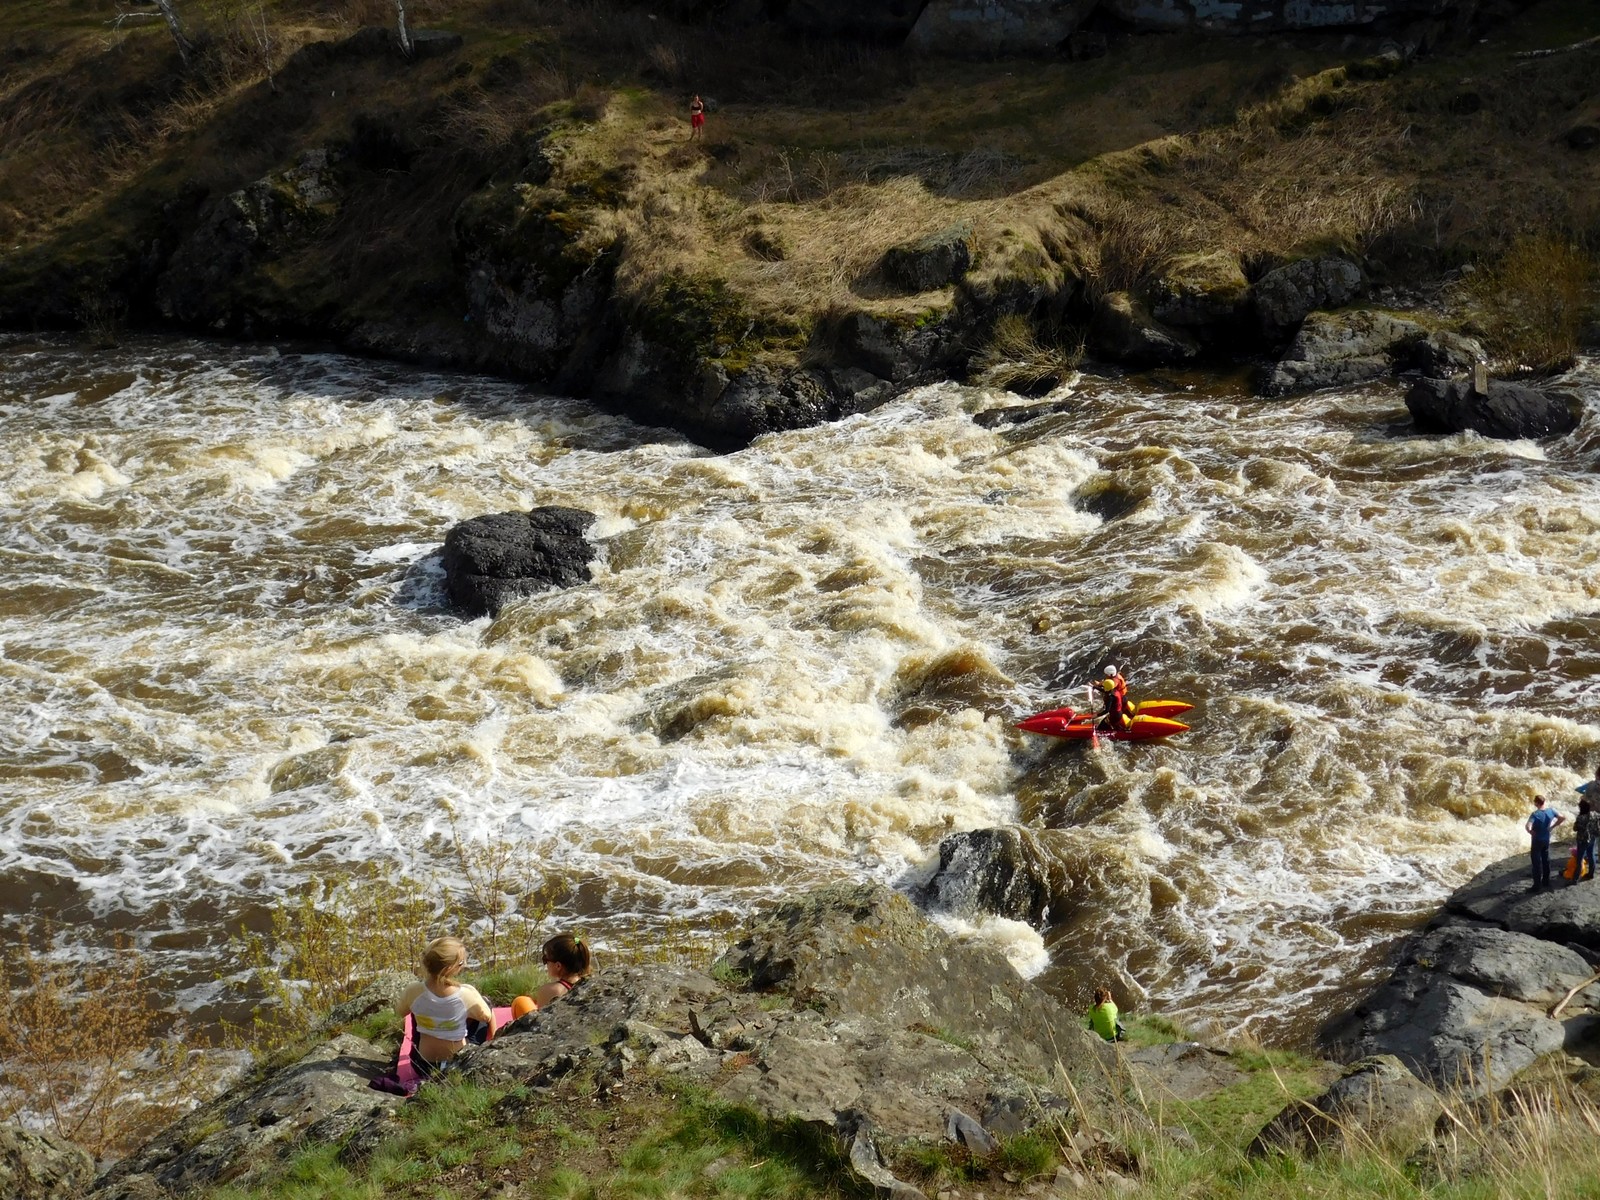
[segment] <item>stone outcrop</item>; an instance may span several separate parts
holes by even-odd
[[[1247,310],[1251,299],[1251,289],[1237,256],[1224,250],[1215,252],[1180,255],[1167,264],[1145,289],[1144,298],[1153,316],[1163,324],[1208,334],[1210,338],[1230,335]]]
[[[1116,362],[1136,366],[1159,366],[1176,365],[1193,360],[1200,352],[1199,344],[1186,334],[1168,327],[1156,319],[1142,302],[1127,293],[1119,292],[1105,297],[1098,306],[1089,329],[1088,346],[1093,353]]]
[[[338,170],[339,153],[321,148],[302,152],[294,166],[261,179],[217,199],[204,208],[193,230],[179,243],[157,285],[156,303],[165,317],[186,325],[201,325],[216,330],[249,331],[251,309],[239,304],[241,289],[255,288],[267,294],[257,296],[254,307],[277,304],[272,281],[259,269],[305,241],[337,213],[343,196]]]
[[[1343,28],[1429,17],[1433,17],[1463,6],[1452,0],[1257,0],[1101,0],[1100,9],[1139,29],[1156,30],[1198,29],[1232,33]]]
[[[1300,259],[1270,271],[1257,280],[1252,290],[1252,298],[1261,332],[1269,339],[1280,339],[1292,333],[1312,311],[1342,307],[1359,297],[1365,290],[1365,277],[1357,265],[1341,257]]]
[[[922,897],[929,908],[969,918],[980,915],[998,915],[1043,929],[1050,924],[1051,911],[1071,887],[1061,863],[1026,829],[1010,827],[973,830],[945,837],[940,843],[938,868],[923,888]]]
[[[506,602],[552,588],[574,586],[591,580],[589,565],[596,553],[584,534],[595,519],[593,513],[550,505],[527,512],[511,512],[475,517],[456,525],[445,537],[443,563],[451,603],[473,615],[496,614]]]
[[[95,1165],[91,1156],[81,1148],[53,1135],[23,1128],[13,1124],[0,1125],[0,1195],[10,1200],[50,1200],[79,1195],[94,1178]]]
[[[1393,1055],[1426,1081],[1480,1095],[1495,1090],[1545,1054],[1564,1049],[1579,1053],[1600,1049],[1600,982],[1594,982],[1600,960],[1600,885],[1589,883],[1542,892],[1528,891],[1528,859],[1521,854],[1485,869],[1449,899],[1441,918],[1405,946],[1389,980],[1359,1006],[1324,1030],[1324,1042],[1341,1056]],[[1573,989],[1577,989],[1556,1018],[1549,1012]]]
[[[1447,380],[1422,378],[1408,389],[1405,403],[1418,427],[1426,432],[1455,433],[1469,431],[1497,439],[1534,439],[1562,436],[1576,429],[1580,419],[1575,402],[1564,394],[1509,382],[1491,380],[1481,392],[1471,378]]]
[[[96,1200],[159,1200],[249,1179],[308,1143],[338,1142],[381,1111],[385,1120],[401,1098],[372,1090],[367,1084],[390,1067],[395,1055],[351,1034],[340,1034],[288,1066],[243,1083],[156,1135],[150,1142],[97,1179],[86,1194]]]
[[[929,0],[908,37],[908,43],[919,48],[954,56],[1008,53],[1050,53],[1058,51],[1094,7],[1098,0]]]
[[[1375,1145],[1408,1154],[1428,1137],[1443,1107],[1439,1095],[1394,1056],[1384,1055],[1360,1060],[1322,1094],[1308,1101],[1292,1101],[1261,1130],[1246,1151],[1255,1157],[1272,1151],[1310,1153],[1356,1150]]]
[[[878,269],[885,281],[902,292],[912,294],[938,289],[958,282],[971,266],[973,229],[970,223],[962,222],[930,234],[917,240],[892,247],[882,257]]]
[[[1425,337],[1424,329],[1416,322],[1379,311],[1358,310],[1335,313],[1315,312],[1307,316],[1285,354],[1263,379],[1260,390],[1264,396],[1281,396],[1325,387],[1349,385],[1385,376],[1395,368],[1395,356],[1402,346]]]

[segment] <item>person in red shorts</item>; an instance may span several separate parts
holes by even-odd
[[[705,106],[701,97],[696,93],[692,98],[690,103],[691,139],[698,137],[705,123]]]

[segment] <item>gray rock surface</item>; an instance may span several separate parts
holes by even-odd
[[[1323,1093],[1310,1101],[1291,1103],[1266,1125],[1248,1147],[1247,1153],[1255,1157],[1273,1150],[1307,1152],[1358,1150],[1373,1144],[1407,1154],[1428,1137],[1442,1109],[1441,1097],[1394,1056],[1380,1055],[1358,1061]]]
[[[1533,439],[1562,436],[1576,429],[1580,419],[1575,402],[1564,394],[1503,381],[1490,380],[1486,395],[1477,393],[1470,378],[1447,380],[1424,378],[1413,384],[1407,393],[1405,403],[1418,427],[1427,432],[1455,433],[1469,431],[1497,439]]]
[[[887,282],[903,292],[913,294],[942,288],[958,281],[971,266],[972,225],[962,221],[911,242],[894,246],[884,253],[879,265],[880,273]]]
[[[94,1159],[82,1148],[54,1135],[26,1129],[14,1124],[0,1124],[0,1195],[9,1200],[53,1200],[79,1195],[95,1177]]]
[[[1392,350],[1396,368],[1401,371],[1416,371],[1428,378],[1448,378],[1471,370],[1476,364],[1486,361],[1486,354],[1482,344],[1472,337],[1450,331],[1435,330],[1414,338],[1409,338]]]
[[[1144,304],[1127,293],[1114,293],[1101,300],[1089,328],[1088,346],[1094,354],[1111,361],[1134,366],[1174,365],[1190,361],[1199,354],[1199,345],[1187,335],[1164,325],[1153,316]]]
[[[208,1190],[229,1182],[247,1180],[308,1142],[336,1142],[380,1111],[390,1112],[401,1098],[370,1089],[367,1082],[390,1068],[394,1054],[346,1033],[330,1040],[289,1066],[241,1084],[154,1137],[150,1142],[94,1181],[87,1194],[98,1200],[143,1200]]]
[[[1498,1088],[1543,1055],[1561,1050],[1582,1054],[1600,1051],[1600,983],[1590,983],[1600,958],[1600,886],[1591,883],[1530,893],[1527,856],[1519,855],[1487,868],[1451,897],[1440,920],[1406,944],[1390,978],[1352,1012],[1331,1023],[1323,1032],[1324,1043],[1343,1058],[1391,1053],[1429,1083],[1481,1095]],[[1574,987],[1579,988],[1555,1020],[1548,1013]]]
[[[1359,267],[1343,258],[1327,257],[1300,259],[1269,272],[1257,280],[1252,290],[1252,299],[1262,333],[1271,340],[1287,336],[1313,311],[1340,307],[1359,297],[1365,289],[1365,278]]]
[[[1124,1048],[1121,1057],[1149,1101],[1164,1099],[1191,1101],[1204,1099],[1246,1079],[1246,1073],[1233,1064],[1228,1052],[1194,1042],[1176,1042],[1152,1046]]]
[[[509,601],[552,588],[573,586],[590,581],[589,563],[596,553],[584,534],[595,518],[592,512],[550,505],[527,512],[508,512],[472,518],[453,527],[444,539],[443,564],[451,602],[470,614],[494,614]]]
[[[1069,888],[1062,865],[1029,830],[1012,826],[968,831],[948,836],[939,843],[939,866],[923,888],[922,900],[929,908],[968,918],[983,915],[998,915],[1042,928],[1049,926],[1052,906]]]
[[[1376,22],[1435,16],[1462,6],[1452,0],[1100,0],[1102,9],[1139,29],[1156,30],[1196,29],[1228,32],[1329,29],[1369,25]]]
[[[1261,383],[1261,393],[1266,396],[1282,396],[1325,387],[1348,385],[1384,376],[1394,368],[1392,354],[1404,343],[1422,338],[1425,330],[1415,322],[1379,311],[1359,310],[1334,313],[1316,312],[1307,316],[1286,352]]]

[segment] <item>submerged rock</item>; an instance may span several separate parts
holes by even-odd
[[[1410,387],[1404,400],[1418,427],[1425,431],[1452,433],[1469,431],[1497,439],[1533,439],[1566,435],[1576,429],[1580,418],[1571,399],[1563,394],[1503,381],[1491,381],[1481,394],[1470,379],[1443,380],[1422,378]]]
[[[451,603],[470,613],[494,615],[508,601],[553,588],[574,586],[591,580],[589,564],[596,552],[584,534],[595,519],[594,514],[578,509],[550,506],[526,512],[507,512],[469,519],[452,528],[444,542],[443,563]]]

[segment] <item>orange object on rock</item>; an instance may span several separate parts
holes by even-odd
[[[530,996],[524,995],[519,995],[514,1000],[512,1004],[513,1019],[518,1019],[530,1012],[536,1011],[538,1006]]]

